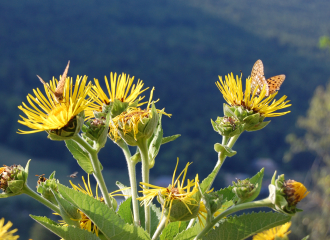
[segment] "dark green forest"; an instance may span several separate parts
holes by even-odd
[[[55,164],[65,165],[68,171],[81,171],[63,143],[46,139],[46,133],[20,135],[16,133],[17,129],[26,129],[17,123],[21,112],[17,107],[33,89],[42,87],[36,75],[48,80],[61,74],[68,60],[71,60],[69,76],[87,75],[90,80],[96,78],[103,82],[105,75],[109,77],[110,72],[126,73],[144,81],[146,87],[155,87],[154,99],[160,99],[156,107],[172,114],[171,118],[163,117],[164,135],[182,134],[177,140],[162,147],[151,173],[154,177],[161,175],[171,175],[179,156],[181,169],[188,161],[193,163],[189,169],[191,175],[198,173],[201,180],[211,172],[217,159],[217,155],[213,148],[214,143],[221,142],[221,136],[213,131],[210,120],[223,115],[222,108],[224,101],[215,84],[219,77],[232,72],[236,75],[243,73],[244,79],[250,75],[253,64],[258,58],[264,62],[266,78],[283,73],[286,77],[278,96],[287,95],[292,104],[291,113],[281,117],[271,119],[271,124],[261,131],[242,134],[234,149],[239,153],[224,163],[222,172],[242,173],[252,176],[258,170],[253,163],[257,158],[271,158],[278,166],[278,170],[284,173],[306,173],[312,164],[313,156],[308,154],[299,154],[289,163],[283,162],[284,153],[290,148],[284,138],[290,133],[302,134],[296,126],[297,117],[305,114],[316,86],[327,84],[330,76],[329,53],[318,48],[318,40],[321,36],[330,34],[328,10],[330,3],[324,0],[311,2],[297,0],[286,3],[259,0],[251,4],[246,1],[179,1],[167,0],[159,1],[133,0],[111,1],[50,1],[30,0],[26,1],[1,1],[0,6],[0,102],[0,146],[26,156],[26,160],[43,159],[46,166],[51,161],[57,172],[62,170]],[[120,150],[108,140],[107,147],[100,152],[100,161],[108,171],[125,171],[126,163]],[[27,213],[23,216],[27,227],[21,226],[9,212],[0,210],[0,215],[13,222],[19,230],[21,236],[28,238],[28,228],[33,224]],[[0,164],[13,165],[16,160],[1,157]],[[219,188],[225,185],[224,179],[220,176],[214,187]],[[15,204],[26,210],[22,205],[24,201],[18,197]],[[52,172],[38,172],[48,175]],[[39,209],[32,214],[38,214]],[[11,205],[10,209],[17,209]]]

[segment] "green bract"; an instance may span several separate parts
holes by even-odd
[[[70,120],[66,126],[60,129],[56,129],[47,131],[48,135],[48,139],[49,138],[56,141],[68,140],[75,136],[76,135],[81,131],[84,121],[84,111],[82,111],[72,119]]]

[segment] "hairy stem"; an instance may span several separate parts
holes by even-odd
[[[118,139],[117,144],[117,145],[121,147],[125,156],[127,163],[128,167],[128,171],[130,183],[132,199],[133,211],[134,226],[138,226],[140,225],[139,210],[139,206],[137,198],[138,197],[137,190],[136,171],[135,169],[136,163],[131,160],[131,154],[129,149],[127,145],[124,141]]]
[[[29,196],[40,202],[49,208],[53,211],[59,214],[60,214],[60,210],[59,207],[58,207],[52,203],[35,192],[26,185],[25,185],[23,189],[23,193],[27,194]]]
[[[147,183],[149,183],[149,163],[148,152],[147,139],[140,139],[138,142],[138,146],[141,154],[142,170],[142,182]],[[145,229],[150,235],[151,227],[151,216],[150,207],[148,204],[144,204],[145,216]],[[146,190],[148,187],[149,186],[145,186]]]

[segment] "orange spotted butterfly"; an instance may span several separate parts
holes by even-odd
[[[259,95],[264,85],[266,86],[266,95],[264,96],[269,96],[269,94],[271,94],[279,90],[281,85],[284,81],[285,79],[285,75],[279,75],[266,79],[264,75],[264,68],[263,64],[261,60],[257,60],[254,65],[252,69],[251,76],[251,92],[253,92],[255,88],[259,87],[258,88],[256,94]]]

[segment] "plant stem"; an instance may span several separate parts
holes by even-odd
[[[139,226],[140,224],[139,211],[139,206],[137,198],[138,196],[137,191],[136,172],[135,168],[136,164],[136,162],[131,161],[131,154],[129,149],[126,143],[120,139],[116,142],[118,146],[122,149],[126,159],[128,167],[128,171],[130,182],[132,199],[133,211],[134,224],[135,226]]]
[[[156,240],[162,232],[165,227],[166,223],[166,218],[164,215],[162,219],[161,220],[161,221],[158,226],[152,238],[152,240]]]
[[[222,139],[222,145],[226,145],[228,141],[229,137],[223,136]]]
[[[227,145],[228,147],[232,148],[239,137],[241,135],[239,134],[237,135],[236,135],[230,138],[230,139]]]
[[[80,145],[87,151],[88,151],[89,155],[93,168],[93,174],[97,182],[103,196],[104,200],[106,204],[109,208],[112,208],[112,204],[110,198],[101,170],[98,158],[97,151],[92,147],[78,134],[71,139],[75,141]]]
[[[142,168],[142,182],[147,183],[149,183],[149,163],[148,152],[147,139],[141,139],[137,141],[141,156]],[[146,204],[144,204],[145,216],[145,229],[150,235],[151,227],[151,217],[150,206]],[[146,186],[144,187],[147,189],[150,187]]]
[[[223,218],[235,212],[251,208],[263,207],[267,207],[271,208],[274,206],[269,198],[267,198],[265,199],[253,202],[244,203],[242,204],[236,205],[226,210],[220,214],[215,218],[208,224],[205,227],[195,238],[195,240],[200,239],[211,229],[213,228],[213,226]]]
[[[23,188],[23,193],[24,193],[31,197],[40,202],[49,208],[53,211],[59,214],[60,214],[60,210],[59,207],[58,207],[52,203],[35,192],[31,189],[30,190],[29,186],[25,185]]]

